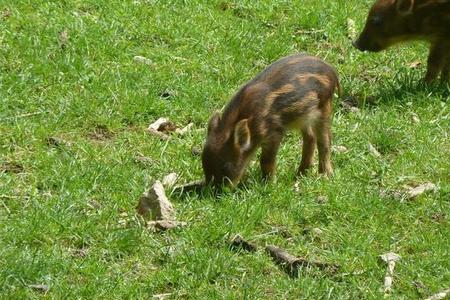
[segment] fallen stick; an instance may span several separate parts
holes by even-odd
[[[159,294],[153,295],[152,299],[155,300],[165,300],[170,298],[172,294],[173,293],[162,293],[164,294]]]
[[[162,181],[163,186],[168,187],[174,186],[174,185],[178,179],[178,174],[174,172],[172,172],[164,177]]]
[[[301,29],[294,32],[295,35],[300,34],[311,34],[322,33],[326,31],[324,29],[320,29],[304,30]]]
[[[168,230],[176,228],[188,226],[186,222],[177,221],[173,220],[157,220],[155,221],[148,221],[147,224],[148,228],[163,231]]]
[[[385,274],[384,285],[384,292],[385,294],[389,294],[391,292],[393,280],[394,266],[395,268],[396,261],[400,260],[401,257],[397,254],[392,252],[391,252],[381,255],[380,254],[380,259],[387,264],[386,275]]]
[[[310,261],[306,259],[297,257],[290,254],[284,250],[280,248],[273,245],[266,246],[266,250],[277,263],[283,266],[286,272],[292,277],[298,277],[298,269],[301,267],[316,267],[320,269],[330,269],[334,273],[339,269],[339,265],[314,261]]]
[[[37,111],[39,112],[27,113],[18,115],[10,117],[3,118],[2,120],[4,120],[4,121],[13,119],[22,118],[33,116],[45,113],[47,113],[47,111]]]
[[[28,287],[32,289],[43,293],[47,293],[50,289],[51,288],[47,285],[43,284],[31,284],[26,286],[28,286]]]
[[[147,130],[148,132],[158,137],[162,140],[166,140],[170,139],[170,137],[168,133],[175,131],[176,127],[177,126],[166,118],[160,118],[148,126]]]
[[[195,181],[181,185],[178,185],[173,188],[173,192],[178,193],[184,193],[193,191],[198,192],[200,192],[205,185],[204,181],[202,180],[199,180]]]
[[[169,135],[159,131],[151,129],[146,130],[151,134],[158,137],[162,140],[166,140],[170,139],[170,136]]]
[[[407,200],[411,200],[417,197],[422,194],[430,191],[434,191],[437,189],[435,184],[429,182],[424,184],[423,184],[411,189],[407,192]]]
[[[249,252],[255,252],[257,251],[257,247],[256,245],[245,240],[241,235],[237,234],[231,241],[230,248],[235,250],[240,249],[242,249]]]
[[[354,40],[356,38],[357,34],[355,23],[356,22],[352,19],[348,18],[347,21],[347,35],[349,39]]]
[[[448,288],[444,290],[429,297],[424,300],[440,300],[446,298],[450,293],[450,288]]]

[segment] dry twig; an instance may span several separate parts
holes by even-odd
[[[384,293],[387,294],[391,292],[393,280],[393,278],[394,268],[397,260],[398,262],[401,258],[398,254],[391,252],[379,256],[381,257],[380,258],[380,259],[387,264],[386,275],[385,274],[384,285]]]

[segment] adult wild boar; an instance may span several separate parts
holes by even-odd
[[[450,0],[378,0],[372,7],[368,15],[364,29],[357,40],[353,43],[355,47],[362,51],[367,51],[378,52],[402,41],[415,40],[424,40],[430,42],[430,48],[427,71],[424,80],[429,83],[437,78],[440,72],[442,81],[448,81],[450,73]]]

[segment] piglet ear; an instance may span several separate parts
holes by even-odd
[[[403,15],[407,15],[412,13],[413,11],[414,4],[414,0],[396,0],[395,2],[396,8],[399,13]]]
[[[241,150],[241,152],[245,151],[249,149],[251,144],[251,137],[250,130],[248,126],[248,119],[243,119],[238,122],[235,126],[234,133],[234,142],[237,147]]]
[[[208,124],[208,128],[207,130],[208,134],[217,129],[219,125],[221,117],[220,113],[219,112],[215,112],[210,119]]]

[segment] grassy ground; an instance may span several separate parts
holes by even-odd
[[[173,298],[200,299],[228,298],[319,299],[380,299],[385,270],[377,256],[391,250],[403,256],[395,271],[393,299],[419,299],[447,287],[450,281],[449,227],[450,197],[450,110],[448,86],[424,86],[418,83],[424,72],[427,46],[416,42],[378,54],[361,53],[352,48],[347,35],[347,18],[354,19],[359,30],[371,1],[212,1],[166,0],[107,1],[103,0],[31,1],[2,0],[0,8],[0,297],[7,299],[32,298],[151,298],[153,294],[172,293]],[[277,181],[267,185],[261,183],[257,163],[249,168],[244,187],[215,196],[210,193],[172,196],[179,218],[190,223],[187,228],[160,234],[148,232],[133,215],[140,195],[151,182],[175,170],[185,182],[202,177],[200,158],[191,154],[191,148],[202,144],[205,133],[203,129],[211,112],[222,107],[238,87],[278,57],[304,50],[325,59],[338,69],[346,96],[334,102],[333,144],[347,147],[349,152],[333,154],[335,176],[327,181],[314,173],[295,184],[294,173],[300,160],[299,134],[289,133],[280,151]],[[341,269],[335,276],[318,270],[304,270],[296,280],[289,277],[261,250],[253,254],[229,251],[227,242],[236,232],[260,244],[276,244],[299,256],[341,264]],[[185,137],[163,142],[145,133],[147,125],[163,115],[183,126],[192,120],[196,129]],[[402,203],[394,192],[428,181],[436,184],[439,190]],[[356,101],[361,111],[351,113],[341,105],[344,98]],[[382,154],[376,159],[368,150],[369,142]],[[133,60],[137,54],[153,61],[148,65]],[[139,154],[153,159],[146,165],[135,160]],[[28,285],[48,285],[47,293]],[[277,227],[289,232],[290,238],[276,232]],[[318,203],[317,196],[327,196],[328,202]],[[415,61],[424,62],[418,68],[409,67]],[[411,121],[415,114],[420,122]]]

